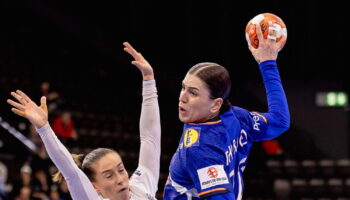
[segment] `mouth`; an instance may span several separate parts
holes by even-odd
[[[184,114],[186,111],[186,109],[182,108],[184,107],[179,106],[179,112],[180,114]]]
[[[124,192],[129,188],[126,187],[121,189],[117,192],[120,193]]]

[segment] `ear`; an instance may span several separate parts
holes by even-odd
[[[214,98],[212,105],[210,109],[210,112],[214,114],[215,113],[219,112],[223,103],[223,99],[221,98],[216,98],[215,100]]]
[[[98,194],[101,194],[101,192],[99,188],[96,183],[92,182],[91,182],[93,186]]]

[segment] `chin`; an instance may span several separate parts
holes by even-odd
[[[129,191],[130,190],[126,190],[117,194],[118,198],[125,199],[129,197],[130,196]]]
[[[188,123],[189,122],[188,118],[184,117],[179,114],[179,120],[184,123]]]

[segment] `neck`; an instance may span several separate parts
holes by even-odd
[[[204,123],[213,121],[217,121],[219,118],[219,113],[215,113],[211,115],[207,118],[206,119],[195,122],[189,122],[192,123]]]
[[[218,112],[216,113],[215,113],[210,116],[209,117],[205,122],[214,121],[218,120],[219,116],[219,112]]]
[[[108,198],[103,197],[103,195],[99,193],[99,196],[101,200],[130,200],[131,199],[131,195],[130,190],[129,188],[129,196],[128,194],[129,197],[122,199],[120,197],[116,197]]]

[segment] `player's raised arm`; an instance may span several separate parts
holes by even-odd
[[[124,42],[123,44],[124,46],[124,50],[132,56],[133,56],[134,60],[134,61],[131,62],[132,64],[139,68],[143,76],[143,80],[154,80],[153,68],[151,66],[148,62],[142,55],[142,54],[134,49],[128,42]]]
[[[262,117],[268,125],[265,134],[261,135],[257,140],[263,140],[275,138],[288,129],[290,125],[290,117],[288,105],[287,100],[282,84],[280,76],[278,70],[276,61],[279,52],[283,47],[287,39],[283,36],[277,43],[276,38],[278,33],[273,29],[268,31],[268,36],[265,40],[259,24],[257,24],[256,30],[257,36],[259,40],[259,44],[258,48],[255,48],[248,42],[249,49],[257,62],[259,63],[259,67],[263,78],[266,91],[268,106],[268,113],[262,113]]]
[[[161,136],[160,119],[157,90],[156,84],[153,73],[153,69],[146,59],[129,44],[130,43],[124,42],[124,50],[130,54],[135,60],[131,63],[139,68],[143,76],[143,86],[142,95],[143,97],[141,114],[140,119],[140,135],[141,145],[140,149],[138,170],[143,174],[143,176],[148,178],[143,178],[136,174],[131,180],[131,182],[148,182],[144,185],[151,194],[156,193],[158,184],[160,165],[160,155],[161,147],[160,140]],[[137,179],[142,179],[142,181]]]
[[[21,116],[26,118],[34,125],[42,140],[44,144],[49,156],[59,170],[63,175],[68,185],[71,194],[74,199],[81,199],[94,200],[99,198],[88,178],[78,167],[74,161],[71,155],[61,142],[57,138],[50,126],[48,122],[48,115],[46,103],[46,97],[41,97],[41,105],[39,106],[34,103],[24,92],[18,90],[15,92],[11,92],[11,94],[18,102],[8,99],[7,102],[15,108],[10,109],[15,113]]]

